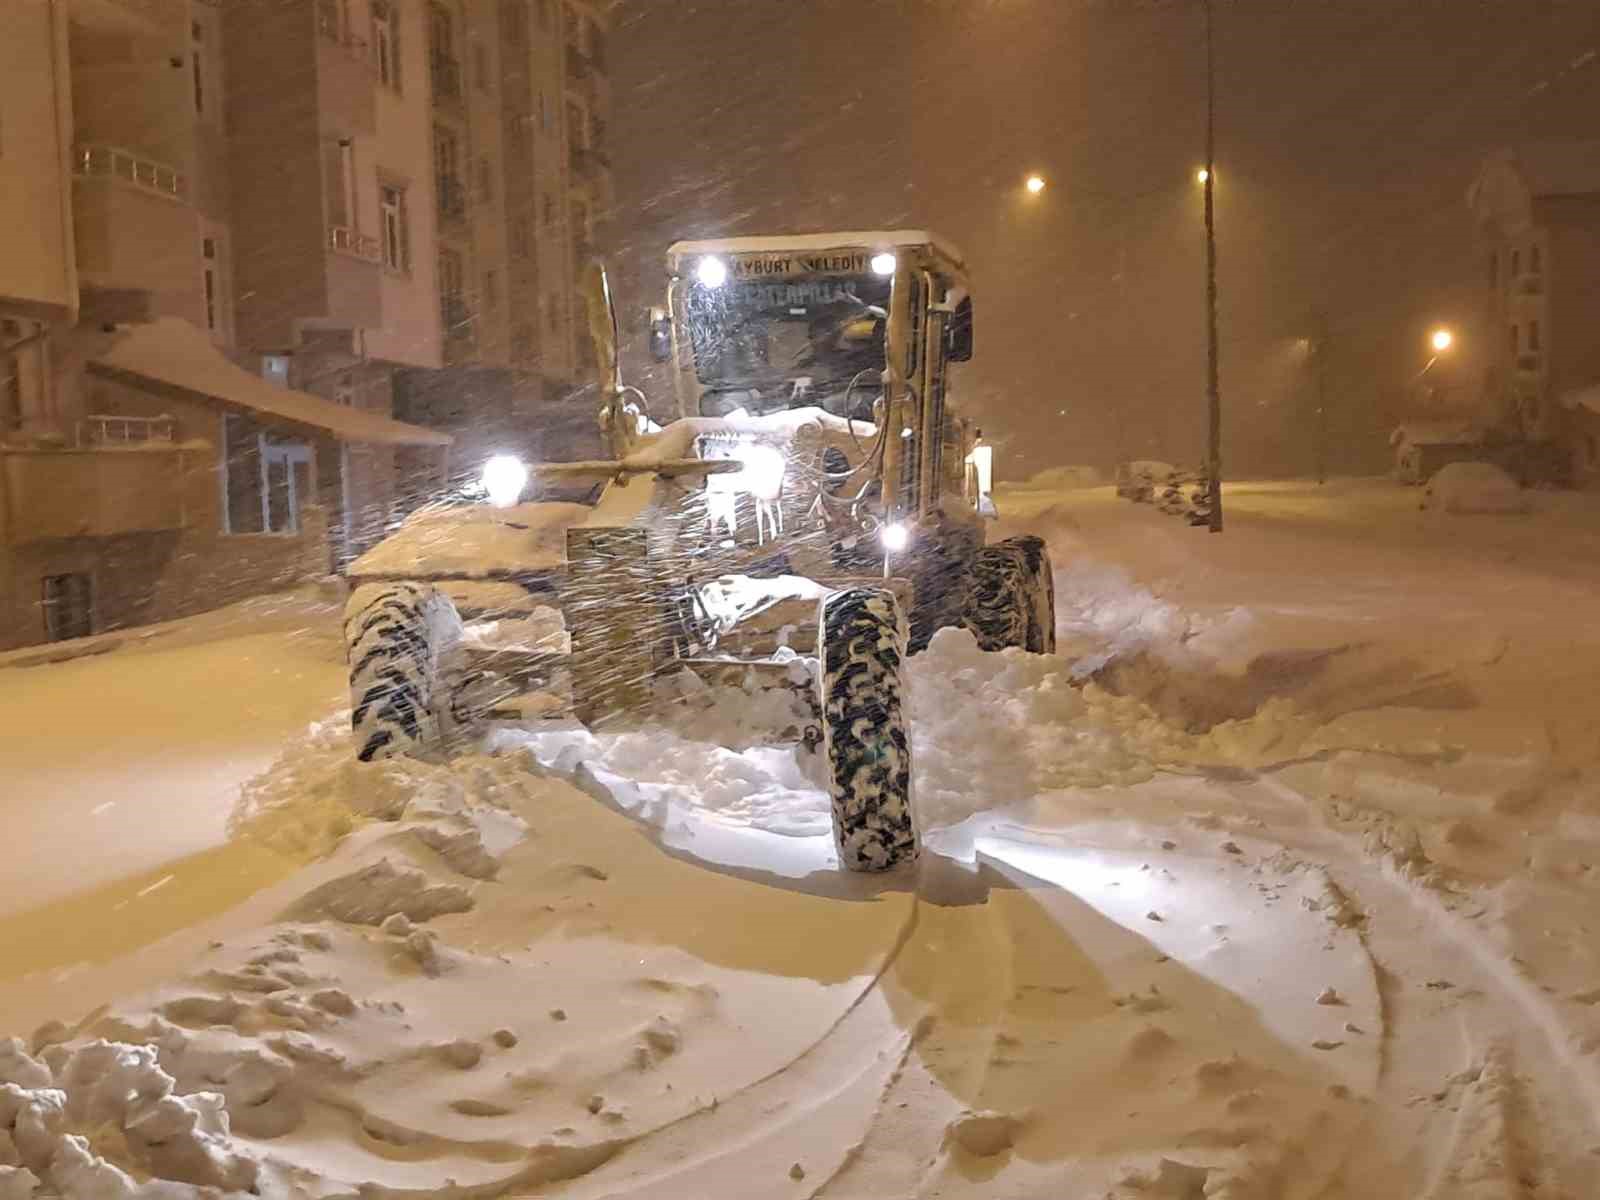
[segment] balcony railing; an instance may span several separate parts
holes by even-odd
[[[382,258],[382,247],[378,238],[341,225],[333,225],[328,228],[329,247],[332,251],[377,264]]]
[[[463,97],[461,64],[453,59],[442,57],[433,57],[430,63],[430,72],[432,83],[432,92],[435,103],[459,104]]]
[[[1522,372],[1537,373],[1541,368],[1541,355],[1537,353],[1524,353],[1517,356],[1516,365],[1517,370]]]
[[[187,198],[187,181],[181,173],[166,164],[117,147],[94,145],[80,145],[75,148],[74,173],[81,177],[113,179],[144,191],[178,200]]]
[[[1518,294],[1537,296],[1543,294],[1544,288],[1543,276],[1539,274],[1526,274],[1515,280],[1514,289]]]
[[[79,447],[110,447],[173,443],[175,439],[175,421],[171,416],[137,417],[102,414],[90,414],[78,420],[76,426],[76,442]]]

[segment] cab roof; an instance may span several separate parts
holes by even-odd
[[[667,250],[668,261],[675,262],[681,258],[709,254],[740,254],[787,251],[818,251],[847,248],[872,250],[914,246],[930,246],[960,269],[965,270],[964,256],[952,243],[927,230],[915,229],[870,231],[847,231],[683,241],[673,243]]]

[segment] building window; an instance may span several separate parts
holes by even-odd
[[[487,203],[491,201],[493,196],[493,173],[492,164],[488,156],[480,156],[478,163],[477,177],[478,197],[480,203]]]
[[[0,356],[0,437],[21,430],[23,413],[22,390],[23,359],[20,354],[13,352]]]
[[[1537,244],[1529,247],[1529,274],[1538,275],[1542,273],[1542,249]]]
[[[539,126],[542,132],[548,133],[550,129],[550,121],[549,108],[545,92],[540,89],[537,100]]]
[[[373,39],[377,69],[380,83],[396,91],[400,88],[399,27],[394,0],[372,0],[371,9]]]
[[[595,23],[591,20],[586,23],[588,42],[588,52],[591,64],[597,70],[604,71],[606,60],[606,44],[604,31]]]
[[[494,312],[498,304],[498,273],[491,268],[484,273],[482,292],[482,307],[485,312]]]
[[[433,136],[434,164],[437,187],[439,213],[444,217],[461,217],[465,210],[465,198],[459,172],[459,144],[454,132],[436,125]]]
[[[380,215],[383,261],[385,267],[395,272],[406,272],[409,268],[409,243],[407,229],[405,191],[399,187],[386,185],[380,188]]]
[[[206,326],[209,331],[214,333],[219,329],[218,306],[217,256],[215,239],[208,237],[202,239],[203,271],[203,289]]]
[[[566,102],[567,137],[570,146],[577,149],[587,146],[588,125],[587,116],[582,105],[570,96]]]
[[[511,246],[513,255],[518,258],[526,258],[530,255],[532,238],[529,218],[525,215],[519,215],[513,220],[511,235]]]
[[[203,26],[198,22],[191,22],[191,54],[193,98],[195,112],[202,115],[205,110],[205,96],[203,54]]]
[[[522,45],[526,40],[527,29],[526,24],[526,9],[523,0],[511,0],[503,10],[503,27],[505,40],[512,45]]]
[[[1519,328],[1516,324],[1512,324],[1509,331],[1510,337],[1510,349],[1513,357],[1517,356],[1520,351],[1520,332]]]
[[[461,73],[454,46],[454,24],[450,12],[440,3],[429,4],[430,57],[433,91],[436,99],[458,100],[461,96]]]
[[[1538,320],[1530,320],[1528,324],[1528,349],[1530,353],[1538,353],[1541,349],[1540,324]]]
[[[447,337],[463,336],[467,331],[467,310],[463,299],[464,277],[463,259],[459,252],[446,249],[440,251],[438,257],[438,285],[441,322]]]
[[[557,211],[553,196],[546,191],[542,196],[542,209],[543,223],[547,229],[555,227],[556,222]]]
[[[227,502],[224,512],[224,533],[235,535],[264,533],[290,535],[301,532],[301,508],[312,492],[310,448],[302,443],[270,441],[249,417],[229,414],[223,417],[223,487]]]
[[[550,30],[552,23],[552,0],[537,0],[538,21],[541,29],[546,31]]]
[[[1520,250],[1513,248],[1510,253],[1510,268],[1509,273],[1512,280],[1515,280],[1520,274]]]
[[[93,632],[92,596],[89,575],[84,572],[43,576],[42,583],[41,606],[44,618],[46,640],[53,642],[85,637]]]
[[[547,296],[545,301],[547,325],[551,334],[558,334],[560,327],[559,299],[553,294]]]
[[[481,42],[474,42],[473,47],[473,61],[477,87],[481,90],[488,91],[490,87],[490,77],[486,45]]]
[[[525,361],[533,357],[533,331],[530,325],[520,324],[514,328],[511,341],[511,351],[513,359],[517,361]]]

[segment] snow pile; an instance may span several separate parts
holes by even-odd
[[[1099,470],[1094,467],[1085,465],[1064,465],[1046,469],[1013,486],[1031,491],[1066,491],[1099,486],[1103,482]]]
[[[471,753],[445,765],[402,756],[362,764],[353,757],[346,718],[329,721],[243,789],[229,824],[233,837],[254,840],[295,861],[307,862],[326,856],[359,826],[372,821],[395,823],[396,832],[408,834],[429,845],[466,874],[479,878],[493,877],[492,862],[526,833],[526,823],[509,808],[533,782],[512,762]]]
[[[1456,462],[1441,468],[1426,485],[1421,502],[1422,509],[1459,514],[1494,514],[1527,512],[1531,507],[1528,496],[1506,472],[1494,464],[1479,462]]]
[[[500,510],[487,505],[450,505],[420,509],[405,520],[400,529],[353,562],[346,573],[352,578],[426,578],[442,576],[481,579],[559,568],[565,560],[565,530],[582,524],[592,511],[587,505],[562,502],[531,502]]]
[[[161,1067],[155,1047],[97,1040],[74,1045],[51,1045],[34,1058],[16,1038],[0,1042],[0,1195],[12,1200],[48,1195],[100,1200],[127,1198],[202,1196],[208,1190],[255,1191],[260,1164],[231,1141],[225,1097],[215,1091],[178,1092],[176,1080]]]

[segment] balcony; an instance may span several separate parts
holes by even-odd
[[[316,314],[316,325],[341,329],[379,327],[382,323],[382,246],[377,238],[342,225],[332,225],[327,228],[325,267],[326,290],[323,313]]]
[[[461,106],[463,99],[462,72],[460,61],[450,58],[435,56],[430,61],[430,73],[433,101],[435,105]]]
[[[73,219],[77,266],[83,283],[93,288],[127,289],[173,295],[192,292],[200,271],[194,212],[188,201],[187,179],[175,168],[131,151],[105,146],[79,146],[74,155]]]
[[[82,178],[100,178],[117,180],[131,187],[179,201],[186,201],[188,196],[187,180],[175,168],[132,151],[110,146],[92,145],[79,145],[74,148],[74,174]]]
[[[8,519],[4,540],[13,545],[58,538],[103,537],[183,528],[181,451],[174,442],[135,442],[127,448],[92,448],[0,451],[0,484],[5,487]]]
[[[1524,373],[1538,373],[1542,366],[1542,356],[1538,353],[1524,353],[1518,355],[1515,361],[1517,371]]]
[[[1544,280],[1542,274],[1525,274],[1516,278],[1513,282],[1513,291],[1515,295],[1530,296],[1542,296],[1544,292]]]

